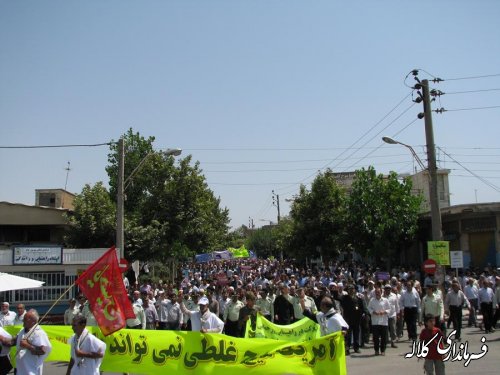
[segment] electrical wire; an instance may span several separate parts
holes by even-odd
[[[414,103],[409,107],[402,113],[390,123],[379,132],[372,137],[368,142],[369,142],[378,136],[393,123],[397,120],[405,113],[415,105],[415,103]],[[356,161],[358,162],[365,159],[383,146],[382,142],[376,149],[371,151],[361,158]],[[399,131],[395,134],[395,136],[399,134],[419,119],[417,118],[416,118],[406,125]],[[346,168],[344,168],[343,173],[347,170],[351,169],[354,167],[354,163]],[[349,155],[352,156],[353,154]]]
[[[449,95],[461,94],[472,93],[487,92],[496,91],[500,91],[500,88],[493,88],[489,89],[485,89],[471,90],[464,91],[448,92],[444,92],[440,94],[443,95],[441,94]]]
[[[353,149],[353,147],[357,144],[364,138],[384,120],[402,104],[412,93],[408,94],[402,99],[385,115],[366,132],[345,150],[339,155],[335,158],[321,167],[320,170],[323,170],[330,166],[333,162],[337,160],[342,156],[348,151]],[[359,150],[364,148],[367,144],[391,125],[416,104],[412,103],[413,104],[408,107],[400,114],[379,132],[371,138],[360,147],[356,148],[356,150],[341,161],[342,162],[350,158],[353,154]],[[299,182],[303,182],[307,180],[316,174],[312,174]],[[378,146],[374,151],[378,150]]]
[[[473,76],[454,78],[448,78],[442,80],[446,81],[450,81],[463,80],[475,79],[488,78],[500,76],[500,73],[496,74],[482,75],[475,76]]]
[[[29,149],[50,148],[63,148],[84,147],[88,147],[109,146],[115,142],[106,142],[108,143],[88,144],[74,144],[52,145],[43,145],[21,146],[0,146],[0,149]]]
[[[438,149],[442,152],[452,160],[462,167],[465,170],[488,186],[495,190],[495,191],[500,192],[500,187],[497,186],[490,182],[484,178],[478,175],[455,159],[449,154],[442,149],[438,147]]]
[[[329,161],[332,159],[328,158],[329,159],[310,159],[294,160],[264,161],[221,161],[209,162],[203,161],[203,165],[214,165],[237,164],[280,164],[295,163],[318,162],[322,162]],[[388,154],[386,155],[379,155],[374,157],[379,158],[384,158],[388,157],[392,158],[407,155],[405,154]]]
[[[317,170],[317,168],[299,168],[295,169],[256,169],[234,170],[204,170],[204,172],[213,173],[242,173],[273,172],[289,172],[304,171]],[[407,162],[398,162],[392,161],[394,162],[384,163],[376,163],[379,165],[390,165],[406,163]],[[364,158],[360,158],[361,161]]]
[[[440,114],[446,112],[466,111],[475,110],[480,110],[489,109],[500,108],[500,105],[495,105],[497,106],[493,106],[475,107],[467,108],[449,109],[441,108],[433,110],[432,111]]]
[[[452,177],[457,177],[472,178],[476,178],[476,176],[471,175],[467,175],[453,174]],[[483,178],[494,179],[500,179],[500,176],[486,176]]]

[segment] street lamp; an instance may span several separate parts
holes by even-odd
[[[139,170],[141,169],[145,162],[149,157],[150,156],[154,154],[154,152],[150,152],[142,159],[136,167],[124,181],[123,183],[124,187],[124,191],[126,191],[127,187],[129,186],[132,179]],[[165,156],[179,156],[182,152],[182,150],[177,148],[173,148],[175,149],[168,149],[162,152]]]
[[[432,238],[433,241],[437,241],[441,240],[441,230],[442,226],[437,185],[437,171],[435,157],[435,153],[428,152],[429,160],[427,169],[412,147],[408,145],[388,137],[383,137],[382,140],[389,144],[399,144],[408,148],[423,170],[427,171],[429,175],[429,199],[431,214]]]
[[[116,232],[116,245],[120,252],[120,259],[124,258],[124,191],[129,185],[131,180],[134,176],[141,168],[145,162],[154,152],[148,153],[139,163],[126,179],[124,177],[124,162],[125,160],[124,143],[123,137],[118,140],[118,172],[117,195],[117,209]],[[166,156],[177,156],[181,154],[182,150],[177,148],[173,149],[168,149],[162,153]]]
[[[382,137],[382,139],[385,143],[392,144],[399,144],[408,148],[411,152],[414,158],[417,162],[421,168],[423,170],[427,170],[427,169],[420,158],[419,157],[411,146],[395,140],[389,137]]]

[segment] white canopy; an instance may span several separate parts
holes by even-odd
[[[43,286],[44,282],[14,275],[6,273],[0,273],[0,292],[25,289],[39,288]]]

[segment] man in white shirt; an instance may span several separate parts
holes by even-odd
[[[181,326],[183,322],[183,315],[179,303],[175,299],[175,294],[171,291],[167,299],[165,292],[161,291],[159,294],[159,298],[157,301],[159,320],[159,329],[166,330],[180,330]]]
[[[205,297],[200,298],[198,302],[199,311],[194,310],[190,311],[184,305],[184,301],[182,297],[182,293],[179,293],[179,297],[178,302],[180,306],[183,313],[190,316],[192,328],[192,331],[198,331],[202,333],[222,333],[224,326],[224,322],[217,316],[209,310],[209,300]]]
[[[371,299],[368,305],[368,309],[371,315],[371,319],[373,338],[375,354],[376,356],[380,355],[385,356],[385,351],[387,342],[388,328],[388,318],[391,311],[391,307],[389,302],[386,298],[382,297],[382,292],[379,288],[375,288],[375,297]]]
[[[66,375],[99,375],[99,371],[106,348],[106,344],[89,332],[86,328],[87,319],[82,315],[77,315],[72,322],[72,328],[75,334],[70,338],[71,350],[71,356]]]
[[[25,305],[21,303],[20,302],[17,306],[17,312],[15,315],[14,321],[14,325],[23,325],[24,315],[25,317],[26,312]]]
[[[297,291],[297,295],[292,298],[292,302],[294,309],[294,315],[296,320],[300,320],[300,319],[304,318],[302,305],[300,301],[304,300],[304,304],[305,308],[310,310],[315,315],[317,311],[316,305],[313,299],[305,294],[304,288],[299,288]]]
[[[14,322],[16,315],[14,312],[9,310],[10,306],[8,302],[4,301],[1,306],[0,317],[0,327],[4,327],[14,325]]]
[[[399,314],[400,310],[398,297],[392,292],[392,288],[390,284],[386,284],[384,287],[384,296],[389,302],[391,310],[388,316],[388,328],[391,341],[391,348],[397,348],[395,342],[397,338],[396,330],[396,326],[397,314]]]
[[[7,375],[10,371],[12,369],[12,365],[10,359],[9,352],[10,354],[10,348],[12,341],[12,336],[1,327],[0,328],[0,375]]]
[[[494,331],[493,322],[493,302],[495,298],[493,290],[492,290],[490,281],[485,279],[483,282],[483,287],[479,290],[478,295],[478,299],[481,310],[483,316],[484,328],[486,333],[491,333]]]
[[[300,301],[304,316],[308,317],[318,323],[320,327],[321,336],[325,336],[332,333],[341,331],[344,335],[349,328],[347,323],[342,316],[342,315],[335,310],[333,300],[329,297],[323,297],[320,304],[320,309],[321,311],[314,314],[307,308],[305,306],[305,301],[303,300]]]
[[[64,314],[64,324],[67,325],[71,325],[74,317],[80,312],[76,307],[76,299],[72,298],[69,302],[69,306],[66,310]]]
[[[25,315],[23,324],[24,328],[19,333],[16,338],[13,339],[12,344],[16,344],[17,348],[16,361],[17,374],[32,374],[41,375],[43,372],[43,363],[45,359],[50,353],[52,346],[47,335],[38,324],[39,316],[35,309],[30,309]]]
[[[417,341],[417,320],[419,316],[420,312],[420,297],[418,293],[414,287],[412,281],[407,281],[406,288],[401,295],[400,300],[400,304],[404,314],[404,319],[407,326],[409,340]]]
[[[462,315],[462,310],[464,303],[469,307],[469,303],[463,292],[460,290],[460,286],[458,281],[453,281],[451,289],[447,294],[444,301],[445,305],[445,311],[449,312],[450,319],[453,323],[453,327],[456,331],[456,336],[455,336],[458,341],[461,341]]]
[[[469,328],[473,325],[476,326],[476,311],[478,308],[478,303],[479,289],[474,284],[475,280],[470,276],[467,281],[467,284],[464,288],[464,293],[470,304],[468,324]]]
[[[142,304],[135,303],[133,302],[134,300],[132,296],[129,296],[129,299],[132,305],[133,310],[136,318],[128,319],[126,321],[127,328],[132,329],[146,329],[146,318]]]
[[[273,302],[269,296],[268,297],[268,292],[267,288],[263,288],[260,292],[255,304],[255,307],[263,317],[272,322],[273,321],[274,313],[274,307]]]

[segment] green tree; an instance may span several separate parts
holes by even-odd
[[[278,254],[276,253],[275,234],[275,226],[271,225],[266,225],[265,227],[253,229],[249,235],[245,245],[246,248],[255,252],[259,258],[266,258],[270,256],[278,257]]]
[[[75,197],[74,204],[74,210],[72,214],[67,216],[71,226],[65,238],[66,243],[71,247],[82,248],[109,247],[114,244],[115,236],[115,206],[102,182],[99,182],[92,187],[88,184],[84,186],[81,193]]]
[[[173,157],[153,149],[154,136],[147,139],[129,129],[124,139],[126,153],[125,162],[125,176],[129,176],[139,163],[144,162],[125,188],[125,251],[128,258],[144,260],[156,260],[163,261],[170,258],[184,257],[200,252],[218,250],[226,245],[228,238],[229,213],[226,208],[222,209],[220,201],[208,187],[198,163],[191,164],[191,155],[179,160],[176,167]],[[116,187],[118,155],[114,144],[108,157],[109,165],[106,169],[110,178],[111,194],[116,195]]]
[[[300,191],[292,205],[290,215],[293,222],[289,243],[290,251],[298,259],[304,259],[308,257],[317,257],[321,255],[325,257],[332,257],[338,254],[344,246],[346,214],[345,207],[346,194],[344,188],[339,185],[335,179],[332,171],[328,170],[318,175],[312,183],[310,191],[301,185]]]
[[[362,255],[374,256],[379,261],[383,259],[389,264],[398,253],[413,240],[417,229],[417,222],[421,198],[411,194],[412,185],[410,179],[399,180],[397,174],[392,172],[387,176],[377,175],[374,167],[357,171],[348,200],[348,224],[349,242],[353,249]]]
[[[228,234],[228,239],[227,243],[229,247],[238,248],[245,244],[249,235],[250,235],[251,231],[246,225],[241,225],[241,226],[235,229]]]

